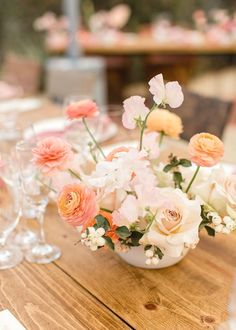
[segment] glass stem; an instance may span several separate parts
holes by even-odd
[[[41,244],[45,244],[45,239],[44,224],[44,212],[39,212],[37,216],[37,219],[40,227],[39,230],[39,243]]]

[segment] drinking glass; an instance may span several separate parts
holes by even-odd
[[[22,261],[23,256],[19,248],[15,246],[6,244],[8,238],[11,233],[15,228],[19,222],[21,211],[20,205],[19,194],[16,193],[18,182],[11,178],[10,173],[9,167],[11,167],[11,160],[6,161],[6,159],[3,160],[3,166],[0,170],[0,269],[6,269],[14,267]],[[4,169],[7,169],[7,175],[5,175],[6,181],[4,178]],[[11,184],[15,181],[15,185]]]
[[[46,208],[48,203],[49,185],[36,169],[32,162],[32,149],[34,145],[32,143],[25,141],[18,142],[16,147],[17,157],[19,161],[20,175],[21,182],[22,186],[22,190],[25,198],[25,203],[24,207],[28,209],[27,213],[31,218],[35,218],[38,221],[40,228],[38,235],[38,241],[36,245],[26,251],[25,256],[26,260],[30,262],[44,264],[49,263],[59,258],[61,254],[60,250],[57,246],[53,245],[47,243],[45,239],[44,227],[44,216]]]

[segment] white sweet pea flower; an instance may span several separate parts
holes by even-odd
[[[166,254],[172,257],[179,257],[183,253],[186,246],[194,247],[199,242],[199,226],[202,220],[201,215],[201,207],[199,202],[194,200],[189,200],[185,194],[180,189],[165,188],[161,189],[161,204],[158,208],[155,220],[153,222],[148,232],[144,235],[140,241],[141,244],[148,245],[148,244],[157,246]]]
[[[163,104],[161,103],[168,104],[172,108],[176,108],[180,106],[183,102],[184,98],[181,86],[179,84],[177,81],[172,82],[168,82],[165,86],[162,74],[158,74],[158,75],[152,78],[149,82],[150,89],[149,90],[150,92],[153,96],[154,102],[158,105]]]
[[[146,99],[139,96],[131,96],[131,97],[125,100],[123,104],[125,112],[123,113],[122,120],[124,127],[128,129],[135,129],[137,126],[137,120],[141,120],[143,121],[147,115],[149,111],[149,109],[144,105],[145,100]]]
[[[149,159],[155,159],[159,156],[160,152],[159,143],[158,141],[159,135],[157,132],[150,132],[143,135],[143,148],[148,154]]]
[[[135,196],[131,195],[128,195],[122,204],[120,208],[112,213],[113,223],[117,225],[118,226],[126,226],[129,228],[131,224],[135,223],[138,219],[139,213],[139,206],[138,201]]]

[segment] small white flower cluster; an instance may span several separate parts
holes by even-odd
[[[227,216],[226,216],[222,219],[217,212],[209,212],[208,214],[208,218],[211,217],[212,217],[212,222],[214,226],[215,232],[218,233],[228,234],[232,231],[236,229],[236,223],[231,217]]]
[[[146,262],[145,260],[146,265],[157,265],[159,262],[159,258],[154,255],[154,252],[150,249],[149,249],[145,251],[145,256],[147,257]]]
[[[81,236],[81,243],[88,247],[93,251],[95,251],[99,248],[97,247],[101,247],[105,245],[105,240],[102,236],[105,234],[105,230],[102,228],[95,229],[94,227],[88,227],[87,230],[87,232],[82,233]]]

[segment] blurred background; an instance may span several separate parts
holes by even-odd
[[[229,141],[236,140],[235,135],[236,112],[235,108],[236,90],[236,0],[128,0],[124,1],[114,0],[101,1],[97,0],[10,0],[1,0],[0,15],[0,99],[4,100],[41,95],[52,101],[61,103],[71,94],[91,96],[102,106],[109,104],[119,104],[126,98],[132,95],[143,95],[149,101],[147,80],[161,72],[167,80],[177,80],[184,86],[186,98],[182,116],[183,122],[189,126],[189,134],[194,133],[193,118],[198,115],[199,121],[198,129],[208,129]],[[236,157],[232,142],[227,149],[230,158]],[[188,134],[182,138],[188,138]]]

